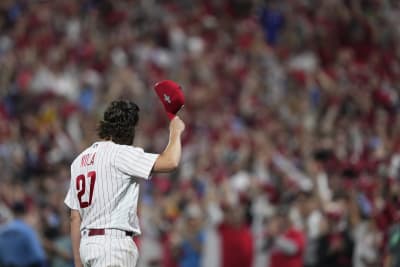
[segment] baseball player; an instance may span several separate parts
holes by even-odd
[[[139,193],[139,179],[149,179],[151,172],[170,172],[177,168],[181,155],[181,135],[184,130],[185,126],[181,119],[177,116],[171,120],[169,128],[169,142],[162,154],[153,154],[144,152],[141,148],[132,146],[135,134],[135,127],[138,121],[139,107],[131,101],[113,101],[106,110],[98,128],[98,135],[101,140],[94,143],[80,154],[73,162],[71,166],[71,181],[69,190],[65,199],[65,203],[71,210],[71,234],[75,266],[95,267],[118,266],[125,267],[136,266],[138,258],[138,251],[132,237],[140,234],[137,208]]]

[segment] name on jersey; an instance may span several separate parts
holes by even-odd
[[[90,166],[94,164],[94,160],[95,160],[96,153],[90,154],[91,153],[87,154],[86,154],[82,156],[81,163],[81,167],[83,167]]]

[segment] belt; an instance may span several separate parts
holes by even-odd
[[[105,235],[105,231],[106,229],[102,228],[104,229],[88,229],[88,236],[94,236],[101,235]],[[131,237],[132,237],[136,234],[132,231],[126,231],[122,230],[120,231],[125,232],[125,235]]]

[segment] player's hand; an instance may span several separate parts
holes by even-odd
[[[175,116],[171,121],[169,126],[170,132],[174,132],[179,133],[179,134],[183,132],[185,128],[185,125],[183,121],[177,116]]]

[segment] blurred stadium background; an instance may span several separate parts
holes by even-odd
[[[69,238],[69,214],[63,202],[69,183],[69,164],[79,151],[96,140],[95,128],[105,105],[115,98],[132,99],[141,107],[141,116],[135,143],[150,152],[160,152],[167,141],[168,122],[152,89],[154,83],[162,79],[172,79],[182,84],[187,100],[181,116],[186,123],[183,160],[180,170],[170,176],[157,175],[141,185],[140,217],[143,235],[137,240],[141,255],[140,266],[181,267],[294,267],[298,266],[317,267],[400,267],[400,98],[400,0],[285,0],[280,1],[212,0],[123,0],[119,1],[103,0],[1,0],[0,7],[0,224],[4,226],[13,221],[14,212],[25,211],[24,220],[35,229],[49,267],[73,266]],[[297,252],[292,255],[275,244],[284,239],[297,246]],[[0,256],[8,245],[0,235]],[[296,259],[284,266],[278,263],[289,259]],[[287,230],[297,232],[293,237],[285,235]]]

